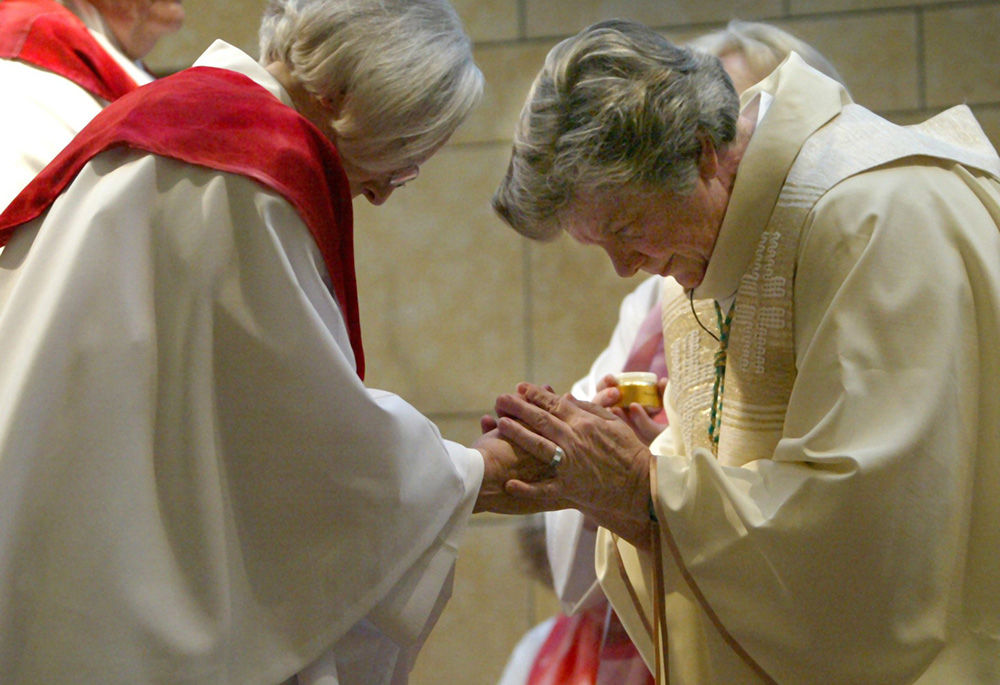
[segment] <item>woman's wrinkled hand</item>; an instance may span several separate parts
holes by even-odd
[[[510,480],[533,482],[551,477],[552,473],[549,465],[511,441],[502,437],[497,429],[487,427],[497,422],[489,417],[483,417],[481,423],[484,433],[472,446],[484,456],[484,476],[474,509],[476,513],[487,511],[505,514],[527,514],[571,507],[571,503],[559,499],[535,498],[517,498],[507,491],[506,486]]]
[[[498,396],[496,404],[497,428],[500,435],[535,457],[541,465],[549,465],[559,446],[566,455],[552,470],[551,477],[532,482],[514,478],[507,483],[507,491],[517,499],[546,502],[567,502],[593,516],[604,526],[614,529],[626,521],[648,530],[649,466],[651,455],[647,447],[628,424],[610,410],[597,404],[578,400],[569,395],[559,396],[544,388],[525,383],[518,386],[517,393]]]

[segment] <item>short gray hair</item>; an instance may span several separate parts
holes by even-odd
[[[443,144],[481,99],[484,79],[473,60],[471,44],[453,7],[445,0],[270,0],[260,28],[260,63],[282,62],[294,79],[315,96],[346,100],[339,117],[333,123],[339,152],[352,163],[374,172],[387,172],[421,159]]]
[[[740,102],[731,82],[717,58],[673,45],[659,34],[638,23],[614,20],[595,24],[552,48],[533,84],[515,130],[513,149],[507,173],[492,201],[500,217],[522,235],[546,241],[559,235],[559,214],[577,195],[620,189],[689,193],[697,177],[702,143],[705,139],[719,149],[734,140]]]
[[[743,55],[747,65],[761,81],[765,78],[793,51],[799,54],[807,64],[843,84],[843,79],[831,62],[814,47],[793,35],[771,24],[733,20],[725,28],[697,38],[688,43],[689,47],[719,57],[735,52]]]

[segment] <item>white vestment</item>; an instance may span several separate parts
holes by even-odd
[[[0,59],[0,81],[4,89],[4,103],[0,110],[0,128],[4,133],[0,138],[0,210],[6,206],[69,142],[107,103],[68,79],[45,69],[16,60]],[[64,4],[84,22],[99,45],[140,85],[150,82],[153,78],[116,47],[108,29],[97,11],[84,0],[67,0]]]
[[[478,451],[443,440],[433,424],[395,394],[365,388],[358,376],[341,309],[331,295],[324,261],[303,221],[284,198],[244,177],[117,147],[92,159],[44,215],[18,229],[0,257],[0,333],[5,355],[0,370],[0,683],[278,683],[301,672],[300,682],[378,683],[405,682],[415,654],[449,596],[457,545],[482,483],[483,461]],[[290,97],[264,69],[235,48],[217,42],[198,64],[239,70],[291,107]]]
[[[765,91],[775,96],[740,165],[727,212],[707,273],[695,298],[728,299],[749,279],[777,290],[789,284],[782,273],[748,268],[768,256],[756,250],[779,196],[788,204],[822,193],[810,210],[794,256],[794,366],[796,373],[779,440],[772,456],[745,461],[719,459],[701,446],[684,455],[654,443],[671,685],[773,683],[920,684],[1000,683],[1000,185],[992,149],[972,153],[984,166],[950,160],[965,159],[961,143],[865,169],[831,186],[785,183],[805,141],[826,123],[849,146],[862,130],[837,124],[848,101],[840,86],[820,77],[795,57],[743,98]],[[597,553],[603,587],[647,662],[653,664],[652,641],[619,573],[611,536],[602,531]],[[623,543],[620,546],[628,576],[649,618],[653,558]],[[794,178],[856,161],[832,147]],[[685,445],[681,418],[669,407],[673,445]],[[908,133],[865,142],[874,159],[885,145]],[[958,129],[957,138],[982,146],[982,132]],[[935,126],[950,127],[950,116],[924,128],[922,140],[935,139]]]
[[[589,401],[596,394],[598,383],[604,376],[621,372],[635,341],[640,327],[650,310],[658,304],[664,284],[664,279],[656,274],[645,279],[630,293],[623,298],[619,308],[619,317],[606,348],[596,357],[587,375],[573,384],[572,393],[577,398]]]

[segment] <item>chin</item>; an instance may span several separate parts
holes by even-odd
[[[664,274],[670,276],[686,289],[692,290],[698,287],[704,279],[704,273],[695,274],[689,273],[683,273],[679,274]]]

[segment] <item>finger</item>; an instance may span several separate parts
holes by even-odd
[[[518,387],[519,395],[529,402],[540,408],[550,412],[554,412],[560,403],[561,396],[546,388],[528,383],[523,383]]]
[[[643,426],[652,421],[653,419],[649,412],[660,412],[659,408],[649,407],[645,407],[637,402],[634,402],[628,406],[628,411],[629,415],[638,425]]]
[[[600,391],[596,393],[591,401],[592,403],[607,408],[615,407],[621,399],[621,391],[617,386],[613,386]]]
[[[521,382],[516,385],[516,390],[518,394],[522,395],[530,389],[536,389],[541,387],[541,388],[546,391],[548,386],[539,386],[532,383],[526,382]]]
[[[561,501],[542,499],[533,499],[516,497],[506,492],[502,492],[479,496],[474,507],[474,513],[480,513],[486,511],[504,514],[529,514],[566,508],[568,506]]]
[[[504,495],[484,501],[474,509],[474,513],[490,512],[498,514],[511,515],[525,515],[536,514],[566,508],[560,504],[542,500],[532,500],[514,497],[505,493]]]
[[[618,380],[614,374],[608,374],[603,377],[597,382],[596,389],[599,391],[609,388],[618,386]]]
[[[609,409],[592,402],[581,400],[570,395],[563,397],[566,401],[564,406],[574,407],[579,409],[606,419],[613,419],[617,417]]]
[[[562,505],[556,508],[565,508],[565,499],[561,496],[562,486],[556,478],[529,483],[514,479],[507,481],[505,491],[514,498],[536,501],[545,501]]]
[[[507,417],[502,417],[498,423],[498,431],[500,435],[547,466],[551,464],[557,448],[557,444],[538,434],[533,432],[520,423]]]
[[[488,433],[493,430],[497,428],[497,421],[493,416],[489,415],[483,415],[480,420],[480,424],[481,432],[484,434]]]
[[[512,418],[524,424],[532,431],[541,435],[558,444],[565,443],[571,431],[567,425],[557,417],[532,403],[527,396],[517,395],[502,395],[497,398],[495,408],[498,415],[502,418]]]
[[[546,391],[538,386],[526,383],[522,383],[519,387],[519,396],[529,403],[545,411],[546,414],[561,420],[566,424],[571,423],[572,418],[582,410],[605,419],[611,419],[616,418],[606,409],[596,404],[575,398],[570,394],[559,396]],[[559,442],[558,436],[549,435],[554,441]]]
[[[631,424],[635,433],[648,447],[666,427],[666,425],[655,421],[653,417],[649,415],[645,407],[634,403],[630,406],[630,414]]]
[[[566,424],[570,424],[575,416],[579,415],[581,409],[593,413],[599,413],[589,408],[592,404],[575,398],[569,393],[560,396],[530,384],[525,384],[519,395],[526,401],[542,410],[547,414],[561,420]],[[604,409],[598,406],[599,411]]]
[[[654,414],[659,412],[659,408],[649,408],[637,403],[632,403],[628,409],[630,418],[635,425],[645,428],[650,428],[657,426],[664,427],[660,424],[657,424],[652,417]]]
[[[630,418],[629,413],[624,409],[618,406],[608,408],[611,413],[616,417],[622,421],[629,422]]]

